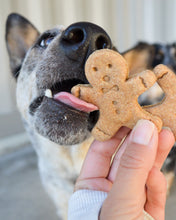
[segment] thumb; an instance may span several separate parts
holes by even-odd
[[[115,184],[123,184],[121,185],[127,184],[126,185],[131,192],[138,191],[140,187],[145,187],[145,185],[148,175],[149,172],[153,166],[155,159],[157,150],[158,142],[158,134],[157,130],[155,126],[151,121],[145,120],[140,120],[136,125],[129,136],[126,148],[120,160],[120,164],[119,165],[115,182]],[[128,197],[130,192],[127,193]]]
[[[146,198],[145,193],[145,187],[147,179],[149,172],[153,166],[155,160],[158,142],[158,134],[157,130],[155,126],[152,122],[145,120],[140,120],[133,129],[126,141],[126,147],[124,152],[120,160],[115,180],[111,190],[106,200],[106,205],[112,202],[119,205],[116,206],[116,213],[118,217],[117,210],[124,210],[124,207],[128,207],[136,210],[125,210],[129,213],[130,211],[135,212],[137,211],[142,213]]]

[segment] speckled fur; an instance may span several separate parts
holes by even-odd
[[[55,37],[45,50],[38,46],[38,39],[40,36],[38,32],[29,22],[19,15],[13,14],[7,19],[6,36],[7,47],[9,54],[12,72],[21,64],[20,71],[13,75],[18,75],[17,80],[17,86],[16,93],[17,105],[22,117],[25,127],[29,134],[34,147],[38,156],[38,162],[41,178],[46,190],[54,201],[57,208],[59,219],[67,219],[67,205],[68,199],[73,191],[74,184],[80,170],[83,160],[92,140],[93,140],[87,127],[89,117],[87,113],[79,113],[61,104],[59,109],[56,103],[45,97],[41,105],[34,114],[30,114],[30,104],[38,97],[43,96],[46,89],[51,87],[54,83],[72,78],[78,78],[81,80],[86,80],[84,73],[82,60],[76,62],[70,59],[65,55],[59,42],[61,34],[64,29],[63,26],[59,26],[46,32],[55,33]],[[26,31],[31,30],[30,36],[34,36],[27,40]],[[17,39],[23,40],[17,43]],[[31,42],[28,45],[25,41]]]

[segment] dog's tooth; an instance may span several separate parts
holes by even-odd
[[[52,98],[52,91],[50,89],[46,89],[45,94],[46,97],[51,98]]]
[[[67,120],[67,116],[64,116],[64,120]]]

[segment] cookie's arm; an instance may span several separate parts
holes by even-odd
[[[134,93],[139,95],[140,94],[144,92],[148,89],[155,83],[157,79],[155,75],[152,71],[148,70],[146,70],[142,72],[136,76],[128,80],[128,83],[131,88]]]
[[[87,102],[94,104],[96,104],[94,100],[95,96],[95,94],[91,85],[89,84],[81,85],[83,84],[79,84],[75,86],[71,89],[71,93],[78,98],[79,98]]]

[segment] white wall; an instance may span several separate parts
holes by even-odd
[[[133,45],[139,40],[145,40],[149,42],[171,42],[176,41],[176,0],[0,0],[0,65],[1,69],[0,74],[0,115],[10,113],[15,110],[15,84],[9,72],[9,68],[7,55],[4,40],[5,21],[7,16],[10,12],[18,12],[33,22],[41,31],[59,24],[69,25],[71,23],[83,20],[93,22],[102,26],[109,33],[112,38],[114,43],[120,51],[130,48]]]

